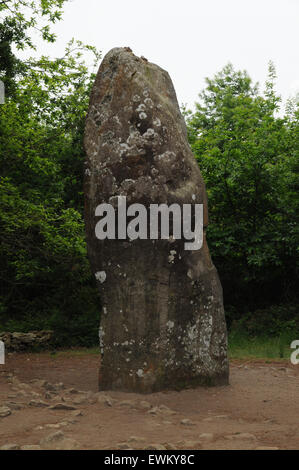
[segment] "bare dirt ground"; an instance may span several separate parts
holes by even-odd
[[[0,431],[0,447],[24,448],[28,447],[54,449],[189,449],[253,449],[262,448],[299,449],[299,366],[292,366],[289,362],[241,361],[230,361],[230,385],[226,387],[189,389],[179,392],[171,391],[146,395],[131,394],[118,392],[98,393],[97,384],[99,360],[96,355],[72,355],[52,357],[49,353],[35,354],[15,354],[7,355],[5,366],[0,365]]]

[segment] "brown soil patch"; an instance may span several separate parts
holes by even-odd
[[[293,366],[288,362],[232,361],[230,367],[230,385],[226,387],[189,389],[179,392],[172,391],[143,395],[115,392],[107,393],[112,400],[112,406],[97,400],[97,381],[99,361],[97,355],[60,355],[52,357],[49,353],[36,354],[8,354],[6,366],[0,365],[0,406],[9,406],[12,401],[21,409],[12,409],[12,414],[0,419],[0,447],[11,442],[20,445],[39,444],[40,440],[53,432],[61,430],[67,438],[77,441],[80,449],[91,449],[144,448],[158,444],[179,449],[254,449],[260,446],[275,447],[282,449],[299,449],[299,366]],[[73,405],[82,412],[82,416],[70,418],[72,411],[36,407],[29,405],[31,400],[46,402],[50,406],[59,401]],[[30,382],[34,379],[43,379],[52,385],[63,381],[64,389],[58,390],[50,397],[43,386]],[[141,408],[142,401],[148,402],[155,414]],[[89,393],[70,393],[70,388]],[[79,397],[83,397],[82,403],[73,403]],[[204,433],[213,435],[200,437]],[[56,424],[68,421],[65,425]],[[138,438],[129,440],[132,435]]]

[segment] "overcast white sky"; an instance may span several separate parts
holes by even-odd
[[[68,40],[73,37],[95,46],[105,54],[113,47],[130,46],[136,55],[143,55],[150,61],[158,64],[169,72],[175,86],[179,103],[187,103],[190,107],[197,99],[197,95],[204,86],[204,78],[212,76],[230,61],[238,69],[246,69],[254,81],[258,81],[263,86],[267,73],[268,60],[272,60],[276,67],[278,77],[277,90],[285,100],[299,90],[299,0],[149,0],[71,0],[65,7],[64,19],[53,28],[59,38],[55,45],[41,45],[39,50],[48,55],[61,55]]]

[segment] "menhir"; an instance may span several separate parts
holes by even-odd
[[[136,56],[127,48],[114,48],[106,55],[99,69],[92,91],[86,123],[84,144],[86,153],[85,182],[85,219],[89,259],[100,290],[102,306],[100,336],[102,356],[99,381],[100,389],[147,392],[169,389],[178,389],[199,385],[222,385],[228,383],[227,336],[221,286],[217,272],[211,260],[205,236],[208,219],[206,190],[200,171],[188,143],[185,122],[180,112],[174,88],[168,73],[156,65]],[[149,209],[150,204],[178,204],[182,209],[184,204],[203,204],[203,244],[200,250],[186,250],[184,240],[170,236],[166,239],[98,239],[95,232],[97,222],[96,209],[100,204],[107,203],[117,208],[119,196],[125,196],[127,206],[137,203]]]

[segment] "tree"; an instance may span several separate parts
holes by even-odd
[[[82,141],[85,116],[94,75],[86,65],[82,55],[89,52],[97,63],[101,54],[94,48],[72,40],[67,47],[64,57],[53,59],[44,56],[22,62],[14,56],[10,62],[1,61],[2,68],[9,79],[10,92],[6,97],[5,104],[0,106],[0,165],[2,177],[0,183],[1,256],[3,262],[0,274],[2,287],[1,298],[1,328],[26,330],[46,327],[56,329],[57,341],[70,344],[97,341],[98,299],[87,259],[83,218],[83,199],[82,188],[84,155]],[[38,27],[46,40],[51,42],[54,38],[47,26],[39,27],[39,13],[51,23],[60,18],[63,1],[50,2],[41,0],[37,9],[32,2],[3,2],[7,7],[13,4],[15,10],[9,7],[10,15],[5,18],[8,32],[11,25],[12,38],[7,46],[7,52],[14,42],[20,46],[34,47],[28,32],[32,26]],[[21,6],[30,6],[33,16],[28,19],[21,11]],[[20,64],[19,73],[10,64]]]
[[[259,92],[258,86],[254,85],[246,72],[235,71],[232,65],[228,65],[211,79],[207,79],[207,87],[200,95],[200,101],[196,106],[195,114],[189,113],[187,119],[189,138],[207,186],[209,202],[210,225],[208,231],[208,240],[223,283],[226,304],[236,306],[240,311],[286,300],[295,296],[295,285],[297,272],[296,257],[295,212],[296,197],[290,183],[295,179],[295,153],[298,160],[298,123],[292,118],[281,118],[276,115],[280,101],[274,92],[275,76],[274,65],[269,63],[269,74],[264,95]],[[297,133],[297,147],[294,137]]]
[[[37,1],[21,0],[2,0],[0,3],[0,13],[1,17],[0,30],[0,79],[4,81],[6,89],[6,95],[9,96],[14,92],[16,86],[15,81],[18,76],[25,73],[30,67],[30,61],[26,63],[18,58],[13,52],[14,47],[18,50],[23,50],[27,48],[36,49],[31,37],[32,30],[39,32],[44,40],[48,42],[54,42],[56,38],[50,29],[50,25],[61,19],[63,5],[69,0],[41,0]]]

